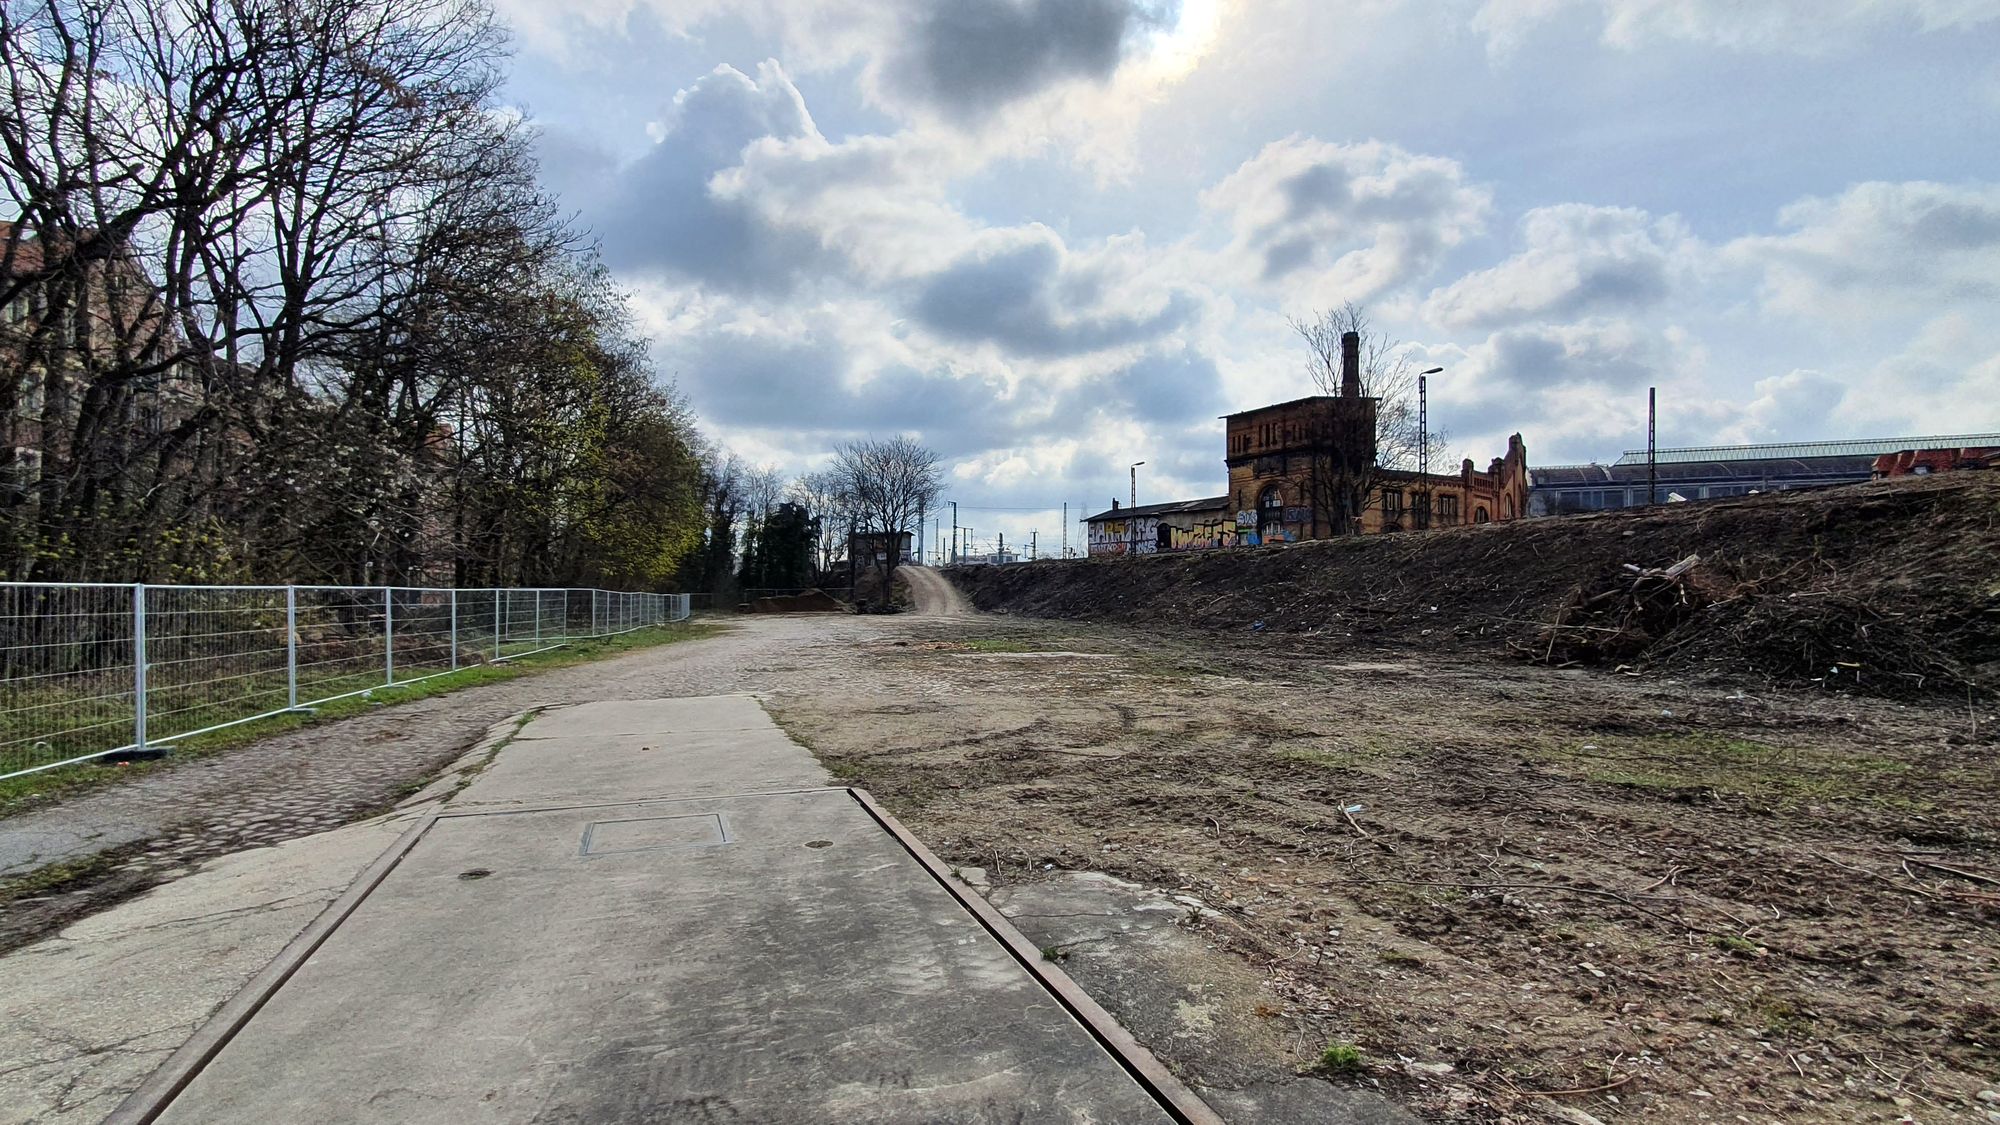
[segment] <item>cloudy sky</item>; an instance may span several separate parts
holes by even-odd
[[[1645,387],[1661,388],[1663,443],[1688,444],[2000,430],[2000,0],[501,0],[519,51],[508,96],[541,127],[545,173],[633,294],[661,372],[679,382],[714,435],[751,461],[800,471],[852,436],[916,433],[950,460],[949,496],[979,539],[1060,541],[1059,503],[1096,510],[1127,491],[1126,465],[1139,460],[1141,502],[1222,492],[1222,414],[1311,392],[1287,318],[1352,299],[1432,366],[1434,414],[1480,465],[1522,431],[1534,464],[1608,459],[1643,441]]]

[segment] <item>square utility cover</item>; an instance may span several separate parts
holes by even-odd
[[[661,816],[593,821],[585,828],[581,848],[582,854],[588,856],[659,849],[715,846],[730,843],[727,825],[721,813]]]

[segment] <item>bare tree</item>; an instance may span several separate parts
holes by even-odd
[[[834,467],[825,470],[804,474],[789,485],[788,495],[807,510],[817,522],[816,556],[818,570],[823,575],[830,570],[853,526],[853,503],[846,490],[845,479]]]
[[[1307,490],[1315,528],[1323,524],[1335,535],[1358,533],[1361,513],[1377,501],[1381,488],[1380,470],[1416,471],[1420,466],[1424,435],[1418,401],[1418,371],[1402,344],[1372,326],[1364,310],[1350,301],[1335,309],[1323,310],[1310,319],[1288,322],[1307,347],[1307,373],[1321,394],[1337,400],[1343,393],[1343,340],[1350,332],[1356,336],[1361,397],[1374,400],[1373,433],[1353,432],[1336,404],[1327,404],[1311,424]],[[1449,462],[1449,434],[1434,427],[1429,432],[1429,465]]]
[[[12,578],[405,580],[427,570],[439,580],[664,582],[700,539],[708,478],[686,405],[656,381],[618,291],[536,181],[532,139],[514,116],[496,111],[504,37],[486,0],[5,0],[0,3],[0,216],[0,478],[0,564]]]
[[[851,501],[855,528],[862,533],[881,533],[886,541],[886,566],[882,581],[885,598],[893,587],[894,571],[901,561],[901,534],[913,528],[922,513],[934,507],[943,487],[943,474],[936,454],[908,436],[889,439],[869,439],[838,447],[834,470]]]

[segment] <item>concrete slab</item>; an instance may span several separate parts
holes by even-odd
[[[537,715],[422,835],[400,841],[320,930],[301,942],[172,1061],[113,1120],[180,1122],[710,1122],[1132,1122],[1215,1121],[1164,1072],[984,904],[957,898],[934,861],[853,791],[817,787],[827,775],[747,697],[560,708]],[[761,792],[712,794],[727,784]]]
[[[544,710],[519,730],[492,764],[455,800],[458,805],[589,803],[655,796],[692,796],[828,786],[833,779],[811,754],[784,734],[750,695],[596,703]]]
[[[442,817],[403,861],[166,1110],[161,1122],[587,1122],[739,1120],[765,1122],[1170,1122],[1171,1116],[844,791]],[[595,848],[610,824],[626,826],[621,847]]]
[[[60,935],[0,958],[0,1060],[0,1121],[95,1124],[263,968],[418,817],[407,815],[385,817],[212,861],[197,872],[66,928]]]

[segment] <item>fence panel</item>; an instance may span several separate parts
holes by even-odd
[[[133,656],[134,596],[130,585],[0,585],[0,776],[11,776],[61,762],[103,756],[131,739],[135,720],[135,665]]]
[[[289,707],[285,589],[279,588],[136,586],[137,634],[143,638],[145,663],[143,723],[127,739],[136,744],[167,740]],[[374,649],[378,670],[381,658],[380,627],[383,603],[379,590],[373,602],[373,621],[358,620],[355,627],[375,630]]]
[[[689,596],[578,589],[474,589],[326,586],[243,587],[121,584],[0,583],[0,779],[126,752],[153,753],[175,740],[395,684],[559,647],[572,641],[688,619]]]

